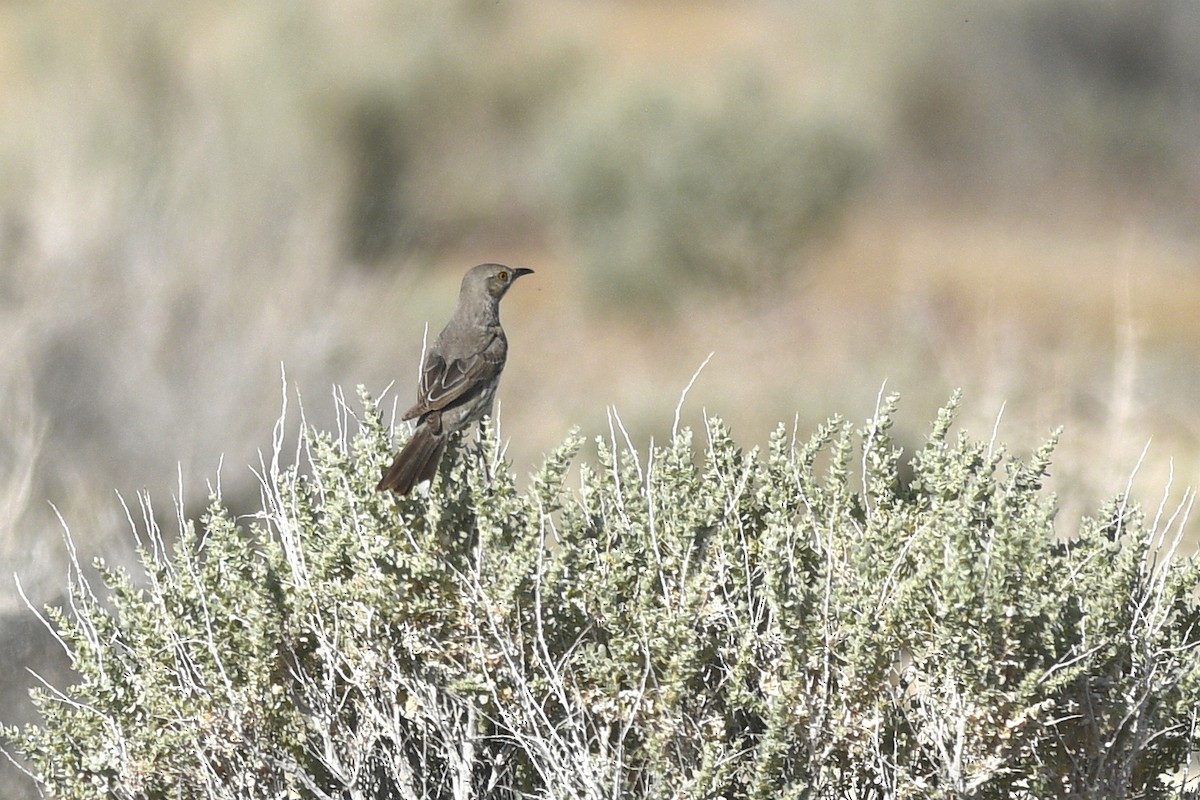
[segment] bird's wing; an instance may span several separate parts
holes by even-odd
[[[403,415],[402,419],[409,420],[430,412],[443,410],[472,395],[497,377],[503,367],[506,349],[500,337],[495,337],[479,352],[464,358],[447,360],[439,354],[431,353],[427,354],[419,385],[417,403]]]

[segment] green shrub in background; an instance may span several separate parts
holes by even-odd
[[[1024,460],[952,431],[954,403],[939,415],[925,446],[907,460],[889,438],[894,400],[860,431],[835,420],[801,443],[779,428],[765,451],[742,452],[718,420],[709,419],[701,455],[687,430],[642,454],[617,438],[600,442],[597,463],[580,463],[578,490],[563,487],[582,439],[573,433],[520,492],[515,487],[494,433],[451,453],[431,494],[397,499],[372,490],[392,446],[372,402],[363,394],[366,412],[355,422],[343,401],[336,437],[305,428],[296,452],[301,469],[282,467],[283,435],[261,468],[262,512],[240,523],[216,499],[200,524],[183,523],[179,544],[169,553],[148,512],[142,534],[144,577],[107,572],[105,599],[82,579],[72,585],[71,608],[52,615],[80,675],[74,687],[46,687],[37,698],[45,726],[4,731],[49,793],[57,797],[774,798],[1153,798],[1197,796],[1179,773],[1200,741],[1200,614],[1197,561],[1174,554],[1187,507],[1149,519],[1122,497],[1065,539],[1054,536],[1054,502],[1042,490],[1053,442]]]
[[[789,107],[788,101],[751,78],[728,85],[707,101],[661,92],[631,92],[613,103],[591,104],[573,134],[565,137],[561,180],[564,199],[561,215],[579,249],[595,295],[617,306],[655,304],[676,297],[679,291],[709,288],[747,292],[771,291],[801,262],[804,248],[843,216],[868,171],[870,160],[866,146],[846,124]]]

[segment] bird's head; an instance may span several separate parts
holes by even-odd
[[[512,284],[519,277],[533,273],[532,269],[521,267],[510,267],[498,264],[489,263],[480,265],[469,271],[464,278],[462,288],[462,293],[477,292],[488,295],[498,300],[502,298]]]

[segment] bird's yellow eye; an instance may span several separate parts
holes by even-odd
[[[497,273],[497,278],[502,281],[507,281],[509,277],[508,271],[502,270]]]

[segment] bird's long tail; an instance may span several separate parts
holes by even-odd
[[[417,426],[411,438],[397,455],[392,464],[376,487],[377,492],[390,490],[405,496],[418,484],[425,480],[433,480],[446,446],[447,433],[434,420],[426,420]]]

